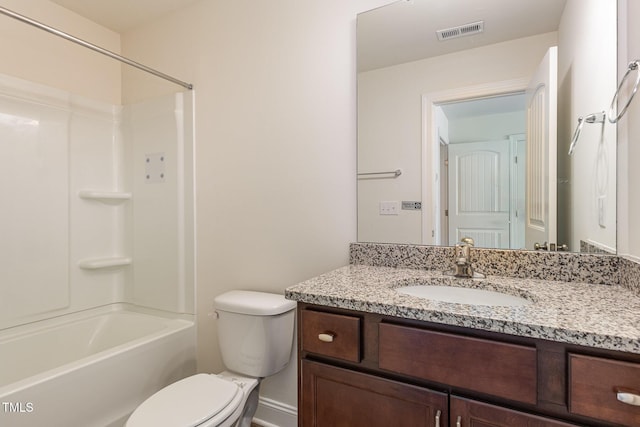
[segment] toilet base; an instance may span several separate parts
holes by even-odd
[[[257,409],[259,398],[259,392],[261,379],[243,376],[229,371],[225,371],[216,375],[221,378],[238,384],[245,396],[243,403],[239,409],[242,411],[237,421],[232,427],[250,427],[254,415]]]
[[[242,414],[239,420],[238,419],[237,427],[250,427],[254,416],[258,406],[260,382],[250,392],[248,397]]]

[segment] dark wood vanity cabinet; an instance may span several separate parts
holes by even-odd
[[[640,427],[640,407],[619,402],[615,394],[620,390],[637,394],[640,387],[640,355],[609,351],[476,330],[314,305],[298,303],[299,401],[299,425],[303,427],[415,426],[446,427],[565,427],[573,426],[606,427],[622,426]]]
[[[613,421],[625,425],[640,426],[640,406],[634,406],[620,402],[616,397],[618,392],[626,392],[636,395],[640,395],[640,363],[631,363],[603,358],[570,353],[568,362],[569,378],[569,409],[571,413]]]
[[[487,340],[399,325],[384,323],[379,323],[379,367],[384,370],[435,382],[472,390],[526,403],[535,404],[537,400],[536,379],[536,349],[531,347]]]
[[[431,427],[447,425],[448,397],[446,393],[433,391],[400,382],[308,360],[301,360],[302,382],[302,410],[299,416],[301,426],[352,427],[399,426]]]
[[[510,409],[452,395],[450,398],[450,413],[453,418],[451,425],[458,427],[556,427],[574,427],[578,424],[567,423],[555,420],[545,417]]]

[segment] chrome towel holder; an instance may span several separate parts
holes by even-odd
[[[572,155],[576,147],[584,123],[605,123],[605,116],[611,124],[615,124],[623,117],[626,112],[640,85],[640,60],[637,59],[629,63],[628,68],[619,84],[611,102],[608,114],[603,111],[598,113],[592,113],[583,118],[584,117],[578,117],[578,124],[573,135],[568,153],[568,155]],[[615,110],[621,89],[633,71],[637,73],[636,79],[628,99],[622,109],[616,114]]]
[[[625,113],[637,91],[640,84],[640,60],[637,59],[629,63],[628,68],[621,81],[612,99],[608,115],[609,122],[614,123],[620,120]],[[621,89],[627,79],[630,75],[632,71],[636,71],[637,75],[635,83],[630,95],[625,105],[617,115],[614,112],[614,108],[616,105],[619,95]]]
[[[373,178],[377,176],[384,175],[393,175],[384,178],[395,178],[399,177],[402,173],[402,169],[397,169],[393,171],[377,172],[367,172],[359,173],[356,175],[360,178],[361,177],[366,177]]]
[[[606,114],[603,110],[602,112],[589,114],[585,117],[578,117],[578,124],[572,138],[569,150],[567,155],[572,155],[574,151],[578,141],[584,123],[604,123],[605,121]]]

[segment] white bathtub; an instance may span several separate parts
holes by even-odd
[[[147,310],[139,311],[124,305],[114,305],[0,331],[0,426],[24,427],[107,427],[121,426],[136,406],[153,393],[166,385],[195,372],[195,327],[192,320]]]

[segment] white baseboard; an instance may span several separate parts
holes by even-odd
[[[297,427],[297,408],[271,399],[260,397],[258,406],[253,421],[258,424],[265,427]]]

